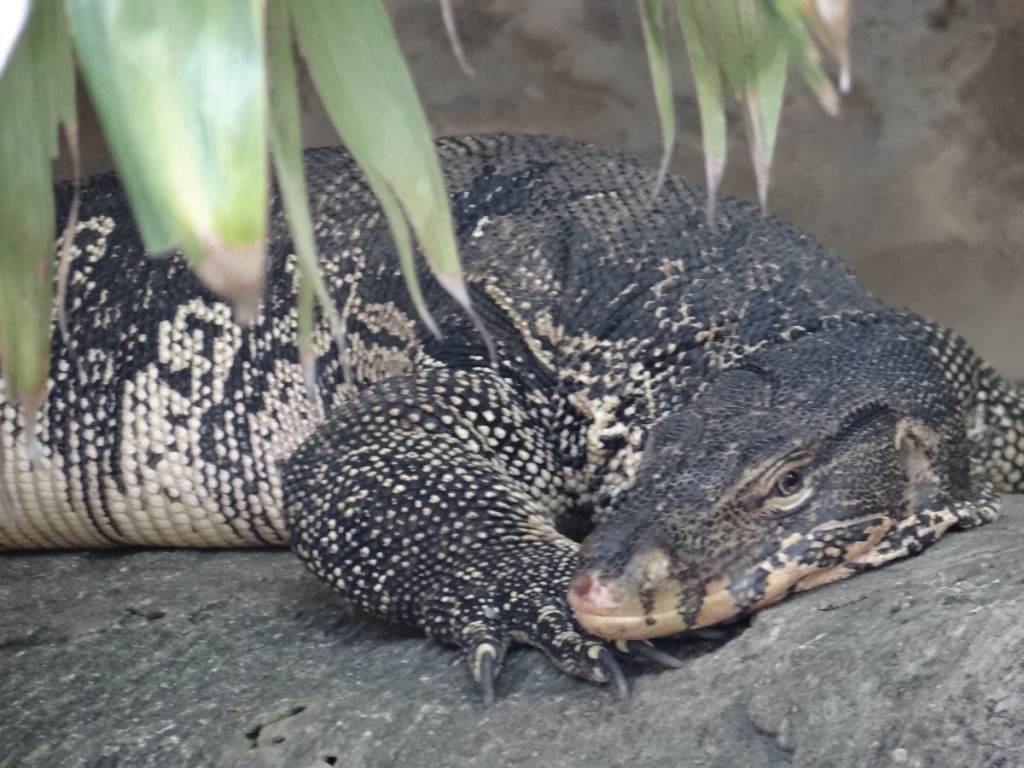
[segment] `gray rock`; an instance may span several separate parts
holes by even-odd
[[[286,551],[148,551],[0,556],[0,767],[47,766],[346,766],[688,766],[1020,766],[1024,757],[1024,497],[1008,498],[1003,520],[988,527],[947,537],[920,557],[788,600],[727,633],[727,639],[668,643],[688,660],[683,669],[658,671],[638,662],[626,665],[633,694],[627,702],[615,702],[607,690],[565,677],[530,649],[513,653],[499,682],[496,706],[483,710],[459,655],[411,633],[351,613]]]

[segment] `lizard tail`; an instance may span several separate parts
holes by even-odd
[[[944,375],[955,390],[965,417],[966,432],[973,446],[972,454],[977,459],[995,490],[1004,493],[1024,492],[1024,392],[983,361],[963,338],[949,329],[930,321],[912,316],[912,325],[925,335],[931,351],[937,358]]]
[[[997,372],[985,363],[979,363],[972,407],[968,410],[967,433],[976,449],[986,473],[996,490],[1005,493],[1015,493],[1024,492],[1024,394],[1017,386],[1001,377]]]

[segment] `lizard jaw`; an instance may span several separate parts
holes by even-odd
[[[578,622],[587,631],[610,640],[640,640],[677,634],[686,630],[720,623],[739,615],[741,611],[725,582],[714,586],[702,600],[699,613],[692,622],[688,623],[678,609],[682,595],[681,585],[671,580],[662,582],[655,589],[647,610],[642,606],[639,589],[627,579],[605,579],[595,572],[582,572],[573,582],[568,599]]]
[[[633,557],[620,575],[607,576],[597,567],[578,572],[571,585],[568,600],[580,625],[593,634],[612,640],[635,640],[661,637],[722,623],[753,612],[779,601],[792,592],[802,591],[849,577],[860,563],[876,564],[879,543],[892,526],[891,521],[874,514],[852,519],[828,522],[816,527],[808,534],[793,534],[780,544],[778,553],[744,569],[733,569],[730,576],[723,573],[695,588],[670,575],[667,555],[660,549],[654,549]],[[834,546],[842,545],[843,557],[824,566],[819,558],[806,556],[808,549],[820,554],[824,545],[811,548],[827,535]],[[837,531],[851,531],[848,542],[833,539]]]
[[[748,591],[741,587],[750,581],[741,577],[739,585],[726,576],[708,584],[695,615],[691,611],[689,622],[679,609],[685,603],[680,583],[671,580],[658,584],[644,610],[636,584],[625,578],[602,578],[598,572],[582,572],[573,582],[569,595],[569,602],[580,625],[593,634],[611,640],[638,640],[667,636],[728,621],[778,602],[793,591],[801,591],[849,577],[854,572],[845,561],[828,568],[821,568],[814,565],[792,564],[769,573],[758,591],[751,591],[747,600],[741,600],[736,596]],[[856,550],[872,551],[870,546],[863,545]]]

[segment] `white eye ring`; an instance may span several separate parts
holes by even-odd
[[[785,503],[781,504],[773,504],[773,512],[780,513],[789,512],[794,510],[805,503],[809,499],[813,492],[813,487],[808,484],[798,493],[790,497],[786,497]]]

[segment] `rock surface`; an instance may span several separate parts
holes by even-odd
[[[500,681],[496,706],[483,710],[459,655],[411,633],[352,614],[286,551],[148,551],[0,556],[0,766],[7,768],[190,766],[512,766],[824,766],[1007,766],[1024,765],[1024,497],[1010,497],[999,523],[947,537],[920,557],[786,600],[720,640],[669,644],[688,661],[681,670],[656,671],[638,662],[627,665],[632,697],[620,704],[606,690],[559,675],[536,651],[514,652]]]

